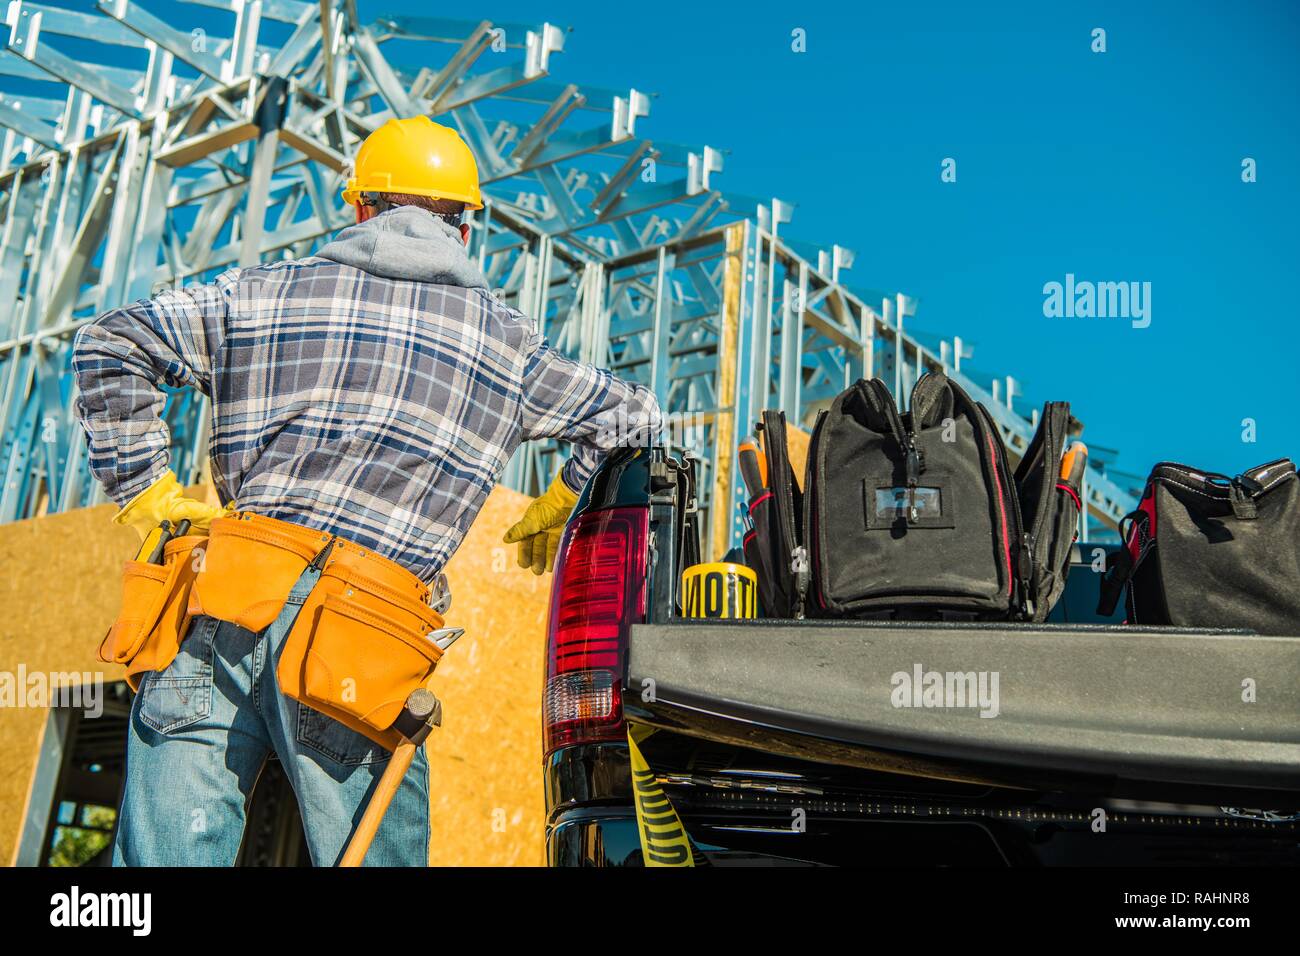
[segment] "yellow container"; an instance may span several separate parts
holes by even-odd
[[[725,619],[744,619],[757,617],[757,580],[755,572],[747,566],[734,563],[716,562],[692,565],[683,572],[683,615],[690,618]]]

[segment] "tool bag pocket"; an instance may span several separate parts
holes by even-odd
[[[330,536],[324,533],[314,534],[307,528],[293,534],[278,530],[267,522],[253,520],[250,515],[214,520],[201,563],[202,568],[194,584],[189,607],[190,614],[208,616],[236,624],[252,632],[261,632],[276,619],[294,585],[317,553],[328,543]]]
[[[300,611],[277,665],[277,680],[283,693],[336,720],[392,751],[402,739],[392,726],[412,692],[426,684],[443,652],[428,635],[442,626],[442,619],[432,608],[352,570],[328,568]]]
[[[1077,536],[1082,502],[1077,491],[1060,478],[1060,464],[1070,433],[1079,426],[1070,413],[1069,402],[1056,401],[1044,403],[1037,429],[1015,473],[1015,485],[1019,495],[1027,556],[1026,613],[1029,621],[1044,622],[1064,591],[1070,568],[1070,553]]]
[[[755,533],[744,544],[746,562],[756,571],[762,614],[767,617],[782,618],[802,617],[807,586],[806,557],[800,538],[803,510],[803,496],[790,461],[784,412],[764,410],[758,429],[762,436],[763,448],[767,463],[768,487],[750,503],[749,510]]]
[[[196,574],[195,548],[206,540],[204,536],[195,535],[174,539],[165,546],[162,564],[134,561],[125,562],[122,581],[122,605],[118,616],[100,644],[97,657],[105,663],[118,664],[126,667],[128,683],[134,691],[143,672],[165,670],[176,656],[191,619],[188,609],[189,596]]]
[[[1078,531],[1083,502],[1077,492],[1065,483],[1057,480],[1052,487],[1045,534],[1037,542],[1034,560],[1034,587],[1035,601],[1031,621],[1045,621],[1064,592],[1071,567],[1070,556],[1079,536]]]

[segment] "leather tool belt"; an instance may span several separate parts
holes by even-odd
[[[203,614],[257,633],[279,617],[296,582],[310,569],[320,577],[297,613],[279,656],[276,673],[280,691],[392,750],[402,739],[393,726],[412,690],[425,686],[443,652],[433,638],[443,627],[443,617],[429,605],[430,589],[413,574],[380,554],[328,533],[258,515],[240,513],[213,521],[209,538],[196,538],[186,553],[194,571],[163,576],[156,570],[137,572],[151,581],[159,578],[157,591],[169,591],[163,606],[181,605],[177,634],[183,636],[191,618]],[[160,667],[138,667],[132,659],[127,671],[164,668],[175,654],[169,628],[163,628],[157,660],[167,659]],[[175,545],[179,556],[190,537],[166,545],[169,558]]]

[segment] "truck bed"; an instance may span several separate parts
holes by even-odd
[[[759,621],[640,624],[631,630],[625,703],[627,718],[691,737],[810,761],[919,777],[1014,788],[1270,807],[1300,807],[1300,637],[1263,637],[1243,632],[1108,626]],[[894,706],[927,702],[895,675],[916,676],[927,672],[984,675],[987,703],[997,674],[996,707],[964,706]],[[1242,699],[1253,680],[1255,702]]]

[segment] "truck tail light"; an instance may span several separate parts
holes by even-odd
[[[550,604],[543,712],[544,753],[572,744],[623,739],[625,733],[620,692],[629,626],[645,618],[646,541],[648,530],[648,508],[618,508],[582,515],[567,528],[556,559]]]

